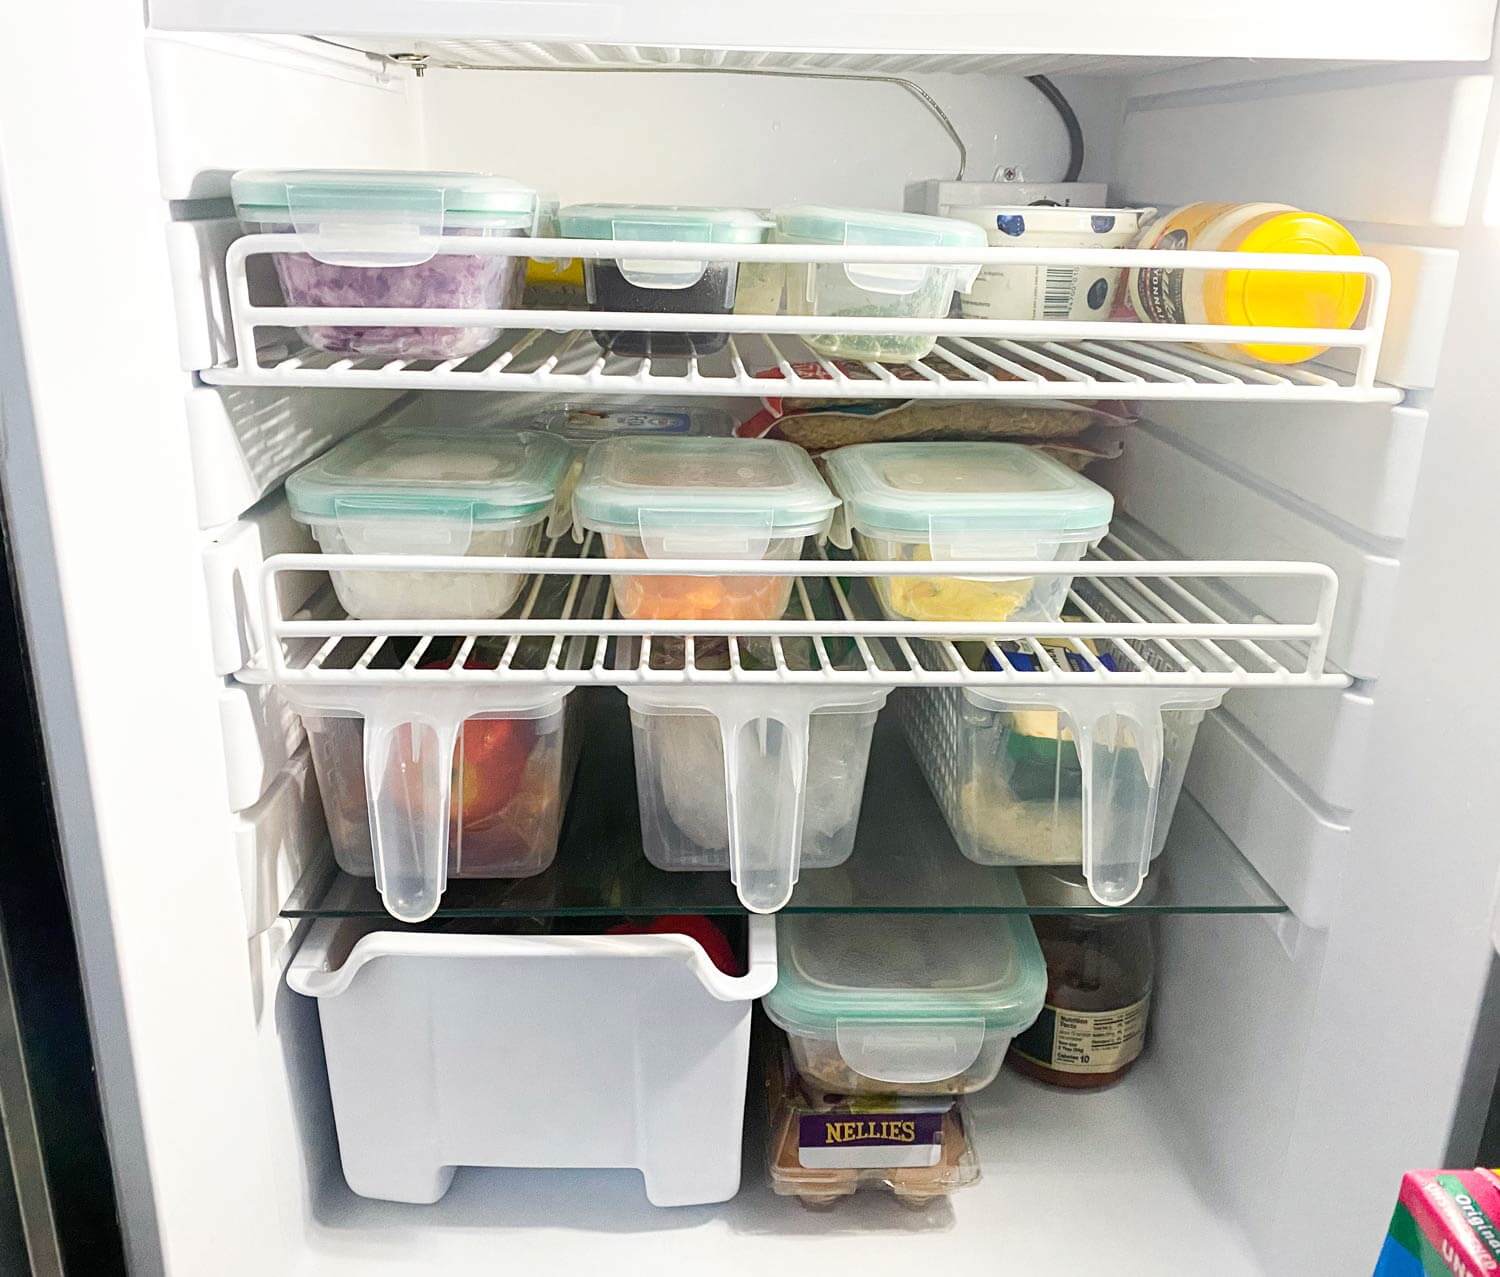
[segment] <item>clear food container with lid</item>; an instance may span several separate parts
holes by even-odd
[[[293,234],[301,251],[272,254],[286,303],[290,306],[509,309],[520,305],[527,258],[438,251],[455,237],[478,238],[534,235],[539,202],[535,190],[507,178],[475,173],[426,171],[312,169],[308,170],[242,170],[232,175],[231,190],[237,214],[246,231]],[[473,355],[494,341],[501,330],[491,327],[316,325],[297,329],[310,346],[336,355],[448,359]]]
[[[478,556],[524,556],[534,552],[549,520],[560,512],[557,493],[571,456],[563,442],[542,432],[505,432],[475,427],[424,426],[397,422],[374,426],[349,437],[287,478],[286,493],[293,517],[310,526],[322,550],[328,553]],[[412,572],[375,570],[330,572],[339,600],[351,617],[369,619],[409,618],[478,619],[499,617],[516,600],[525,575],[506,572]]]
[[[842,1094],[949,1094],[973,1092],[989,1084],[997,1074],[1011,1040],[1041,1014],[1046,987],[1045,964],[1029,919],[1024,915],[798,914],[777,919],[778,975],[776,986],[763,1000],[768,1017],[787,1033],[796,1068],[809,1087]],[[1023,903],[1018,886],[1011,882],[1017,904]]]
[[[894,442],[850,445],[825,454],[822,461],[832,487],[843,503],[832,529],[832,540],[869,560],[929,562],[976,560],[1077,561],[1104,537],[1114,510],[1111,493],[1036,449],[1004,442]],[[1057,620],[1071,584],[1071,576],[980,577],[964,575],[875,577],[872,584],[884,610],[894,618],[922,621]]]
[[[786,266],[786,306],[790,314],[831,317],[946,318],[955,292],[968,292],[981,268],[975,265],[847,262],[791,263]],[[968,248],[985,248],[985,231],[969,222],[916,214],[804,205],[774,209],[774,242],[815,245]],[[935,334],[911,333],[896,334],[832,332],[806,336],[807,344],[824,356],[898,362],[922,359],[936,344]]]
[[[584,272],[589,306],[597,311],[722,315],[734,311],[740,266],[734,261],[672,260],[622,256],[616,259],[584,259]],[[631,204],[582,204],[562,208],[557,216],[563,237],[576,239],[717,244],[753,244],[763,242],[772,224],[755,211],[737,208]],[[726,345],[727,333],[710,331],[596,330],[593,335],[604,352],[628,356],[674,356],[712,354]]]
[[[826,532],[837,502],[803,450],[786,442],[732,438],[674,438],[626,437],[599,442],[590,451],[574,494],[574,533],[600,532],[607,556],[614,559],[797,560],[807,538]],[[793,578],[789,575],[724,574],[620,574],[612,577],[615,606],[626,620],[761,620],[781,618],[789,600]]]

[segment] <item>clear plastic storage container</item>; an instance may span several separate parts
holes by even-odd
[[[451,237],[530,236],[539,214],[537,192],[510,179],[475,173],[338,170],[243,170],[233,175],[231,189],[238,216],[246,231],[295,234],[302,252],[272,255],[286,302],[291,306],[509,309],[520,305],[527,258],[437,251]],[[337,355],[448,359],[473,355],[496,339],[500,330],[491,327],[341,326],[299,327],[301,339],[319,349]]]
[[[739,264],[735,262],[622,257],[617,259],[584,259],[587,298],[591,308],[598,311],[723,315],[735,310]],[[574,239],[734,244],[763,243],[772,223],[748,209],[620,204],[593,204],[564,207],[558,216],[563,236]],[[727,343],[727,333],[701,331],[598,330],[593,336],[605,352],[627,356],[675,356],[715,353]]]
[[[794,315],[920,319],[947,317],[955,293],[969,290],[980,266],[825,262],[787,264],[785,294],[787,310]],[[775,242],[816,245],[969,248],[986,246],[984,230],[967,222],[918,214],[813,206],[790,206],[773,210]],[[936,346],[935,334],[834,333],[810,335],[804,339],[816,352],[831,357],[904,362],[923,358]]]
[[[1001,689],[947,688],[903,691],[893,701],[916,756],[965,857],[986,865],[1080,865],[1094,898],[1106,905],[1126,904],[1138,894],[1152,861],[1164,844],[1203,713],[1219,703],[1222,692],[1080,685],[1060,687],[1018,685]]]
[[[448,877],[508,878],[533,876],[550,866],[555,854],[566,790],[569,741],[565,729],[565,702],[560,695],[555,703],[534,707],[535,716],[479,715],[465,721],[453,754],[448,827],[447,872]],[[370,807],[364,772],[364,721],[359,716],[303,715],[336,860],[343,871],[365,877],[375,876]],[[423,797],[410,774],[416,765],[410,732],[396,738],[387,769],[394,800],[414,819],[419,819]]]
[[[843,1094],[940,1094],[972,1092],[989,1084],[997,1074],[1012,1038],[1031,1024],[1042,1010],[1046,985],[1046,965],[1026,915],[789,914],[778,919],[778,981],[763,1003],[768,1016],[787,1033],[796,1069],[810,1088]]]
[[[483,556],[525,556],[534,552],[550,517],[558,510],[558,491],[572,456],[562,441],[539,432],[506,432],[472,426],[447,427],[397,423],[372,427],[350,437],[287,478],[286,493],[293,517],[310,526],[322,550],[329,553]],[[405,617],[471,619],[499,617],[514,602],[526,578],[520,573],[341,571],[330,573],[339,599],[351,617],[370,619]]]
[[[1111,493],[1044,454],[1020,444],[994,442],[895,442],[851,445],[825,454],[823,464],[843,507],[832,531],[835,543],[854,546],[862,559],[919,561],[994,560],[1077,561],[1105,535],[1114,508]],[[893,617],[920,621],[1057,620],[1072,580],[1071,576],[1021,577],[899,576],[874,578],[873,585],[883,607]]]
[[[629,689],[643,846],[650,863],[666,870],[729,871],[744,903],[755,911],[772,911],[784,904],[803,869],[829,868],[844,863],[853,849],[874,725],[887,691],[712,687]]]
[[[606,553],[612,559],[797,560],[807,537],[825,532],[837,503],[804,451],[786,442],[729,438],[633,438],[607,440],[592,447],[574,495],[574,530],[601,532]],[[790,575],[717,574],[701,575],[643,574],[613,576],[614,601],[621,615],[628,619],[762,620],[779,618],[787,607],[793,579]]]

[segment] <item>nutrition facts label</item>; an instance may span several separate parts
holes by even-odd
[[[1077,1073],[1111,1073],[1134,1060],[1143,1048],[1149,1001],[1149,997],[1123,1008],[1104,1012],[1078,1012],[1047,1005],[1036,1023],[1015,1042],[1014,1049],[1038,1063],[1059,1071]]]

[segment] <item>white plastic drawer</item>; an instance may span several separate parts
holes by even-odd
[[[383,931],[359,920],[316,921],[287,972],[289,987],[318,1001],[342,1165],[349,1186],[361,1196],[423,1204],[442,1198],[459,1166],[636,1168],[644,1175],[646,1197],[658,1207],[727,1201],[738,1190],[752,1002],[776,984],[774,919],[750,918],[748,974],[735,978],[718,971],[698,944],[684,936],[527,936]]]

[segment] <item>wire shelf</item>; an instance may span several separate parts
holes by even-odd
[[[1332,569],[1316,563],[1155,561],[1143,560],[1121,535],[1112,535],[1084,562],[873,562],[817,557],[794,562],[727,560],[614,560],[601,557],[594,537],[582,549],[560,537],[538,558],[296,554],[273,556],[262,567],[265,651],[240,677],[246,681],[308,686],[574,685],[965,686],[1085,685],[1207,689],[1346,686],[1349,678],[1325,665],[1338,584]],[[533,577],[511,615],[495,620],[349,619],[334,602],[326,574],[350,569],[363,572],[526,573]],[[870,577],[1072,577],[1064,621],[895,621],[883,615],[869,585]],[[793,601],[781,620],[632,620],[619,616],[608,584],[619,575],[791,576]],[[1236,581],[1267,578],[1294,586],[1300,614],[1291,620],[1273,620],[1257,614],[1235,589]],[[316,582],[301,590],[286,588],[291,579]]]
[[[1398,402],[1401,392],[1375,381],[1391,286],[1386,265],[1375,258],[1135,250],[986,248],[962,249],[834,246],[632,243],[631,255],[653,260],[797,263],[962,265],[1108,269],[1155,265],[1177,269],[1359,274],[1366,278],[1367,300],[1360,323],[1349,329],[1143,323],[1113,320],[852,317],[547,310],[297,306],[252,302],[247,263],[252,257],[304,251],[299,235],[247,234],[229,246],[225,265],[236,357],[201,374],[209,384],[616,394],[755,396],[782,394],[808,398],[1081,400],[1098,399],[1300,402]],[[315,350],[288,334],[288,329],[341,326],[500,329],[500,338],[476,355],[448,360],[345,356]],[[610,259],[621,251],[618,242],[447,236],[428,246],[437,254]],[[927,357],[900,363],[825,358],[805,338],[832,330],[856,334],[935,335],[939,344]],[[713,354],[638,357],[607,354],[593,341],[592,330],[726,333],[727,343]],[[1352,371],[1319,366],[1251,363],[1207,352],[1192,343],[1324,346],[1353,354]]]

